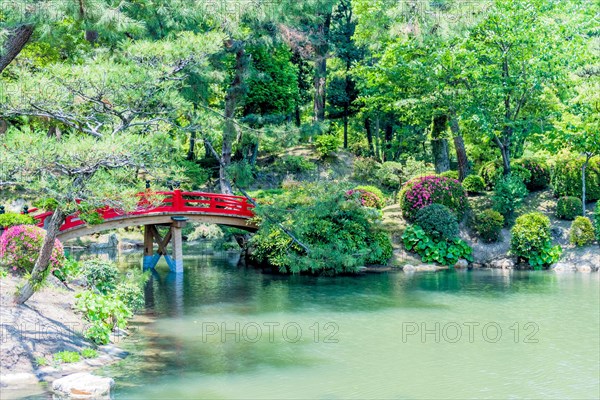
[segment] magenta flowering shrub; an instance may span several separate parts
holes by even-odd
[[[17,225],[6,229],[0,237],[0,263],[9,269],[10,271],[22,273],[31,273],[46,234],[45,230],[36,226],[30,225]],[[60,241],[56,239],[49,266],[51,273],[61,268],[64,264],[66,260],[63,247]]]
[[[384,199],[380,198],[377,194],[367,190],[363,189],[355,188],[357,189],[348,190],[345,195],[350,198],[357,198],[363,206],[368,207],[380,209],[384,207],[385,203]]]
[[[468,202],[466,194],[461,184],[458,180],[440,176],[424,176],[412,179],[405,184],[400,195],[400,204],[404,218],[410,221],[414,221],[416,214],[420,209],[432,204],[441,204],[449,208],[456,216],[459,222],[463,217],[468,208]]]

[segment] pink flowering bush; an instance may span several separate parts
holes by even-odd
[[[382,196],[380,196],[373,190],[369,190],[359,187],[351,190],[346,191],[346,196],[349,198],[357,198],[361,205],[367,207],[382,209],[385,205],[385,201]]]
[[[468,207],[468,202],[466,194],[460,182],[454,179],[440,176],[425,176],[412,179],[405,184],[400,194],[400,203],[403,215],[408,221],[414,221],[417,211],[431,204],[441,204],[449,208],[456,216],[459,222],[462,219]]]
[[[30,225],[16,225],[5,230],[0,238],[0,264],[4,265],[11,271],[17,273],[31,273],[46,234],[45,230],[36,226]],[[56,239],[53,251],[51,256],[49,269],[51,273],[61,268],[64,264],[66,260],[63,247],[60,241]]]

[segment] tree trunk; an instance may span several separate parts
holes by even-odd
[[[47,270],[49,266],[52,253],[54,248],[54,244],[60,227],[64,221],[66,216],[60,208],[57,208],[54,212],[47,227],[46,235],[33,269],[30,278],[16,294],[14,300],[16,304],[22,304],[26,302],[41,285],[47,276]]]
[[[581,215],[585,217],[586,213],[586,172],[587,166],[591,157],[587,155],[586,156],[586,160],[582,167],[582,208],[583,214]]]
[[[314,46],[315,57],[314,94],[314,122],[323,122],[325,118],[326,84],[327,70],[327,59],[329,47],[329,33],[331,21],[331,12],[327,12],[326,14],[321,14],[323,20],[317,28],[318,36],[317,42]]]
[[[247,88],[244,81],[248,65],[248,57],[245,50],[243,41],[234,40],[230,40],[225,44],[231,52],[235,53],[236,61],[234,79],[225,97],[225,119],[223,131],[223,139],[221,155],[221,162],[219,174],[219,180],[221,193],[226,194],[232,194],[233,191],[227,178],[225,169],[231,164],[232,150],[233,143],[236,133],[234,120],[236,108],[243,100],[247,92]]]
[[[453,140],[455,147],[457,157],[459,176],[459,180],[462,182],[466,176],[468,176],[470,172],[470,168],[468,158],[465,147],[463,138],[461,134],[459,126],[458,121],[454,115],[452,115],[450,121],[450,126],[453,136]]]
[[[196,159],[195,151],[196,137],[196,132],[194,129],[190,134],[190,142],[187,156],[187,160],[192,161]]]
[[[435,167],[435,170],[437,174],[450,170],[449,148],[447,139],[444,136],[447,126],[447,116],[443,114],[434,116],[433,121],[431,144]]]
[[[34,25],[26,24],[18,27],[11,32],[6,40],[3,51],[0,57],[0,73],[14,60],[31,38],[34,30]]]
[[[494,140],[501,152],[502,157],[503,161],[503,173],[505,176],[510,174],[510,151],[509,146],[510,145],[505,142],[501,141],[499,137],[495,136]]]
[[[371,126],[371,122],[369,117],[365,118],[364,123],[367,138],[369,149],[369,155],[372,156],[374,155],[373,138]]]

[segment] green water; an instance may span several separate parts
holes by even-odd
[[[239,267],[223,256],[200,256],[186,259],[183,280],[161,271],[147,287],[148,312],[134,325],[137,331],[132,340],[119,344],[133,353],[124,361],[103,370],[117,380],[115,398],[166,399],[316,398],[321,399],[376,398],[414,399],[459,398],[567,398],[588,399],[600,397],[600,299],[599,274],[557,274],[548,272],[458,271],[417,274],[392,273],[336,278],[278,277]]]

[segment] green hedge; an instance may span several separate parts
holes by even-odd
[[[582,158],[575,159],[569,158],[563,158],[556,161],[552,174],[551,183],[555,196],[559,197],[564,196],[572,196],[582,198],[582,173],[581,169],[585,160]],[[586,200],[591,201],[600,200],[600,157],[596,157],[591,159],[586,170]]]
[[[582,215],[582,202],[579,198],[570,196],[566,196],[558,199],[557,203],[556,212],[556,217],[560,219],[569,220],[574,220],[578,216]]]
[[[523,158],[514,161],[514,165],[522,167],[526,169],[530,172],[531,176],[524,182],[529,190],[532,191],[544,189],[550,184],[550,169],[546,163],[541,160],[530,158]]]
[[[548,266],[558,261],[562,252],[560,246],[552,246],[549,218],[538,212],[526,214],[519,217],[511,231],[511,252],[515,255],[528,261],[530,265],[536,269],[540,269]]]

